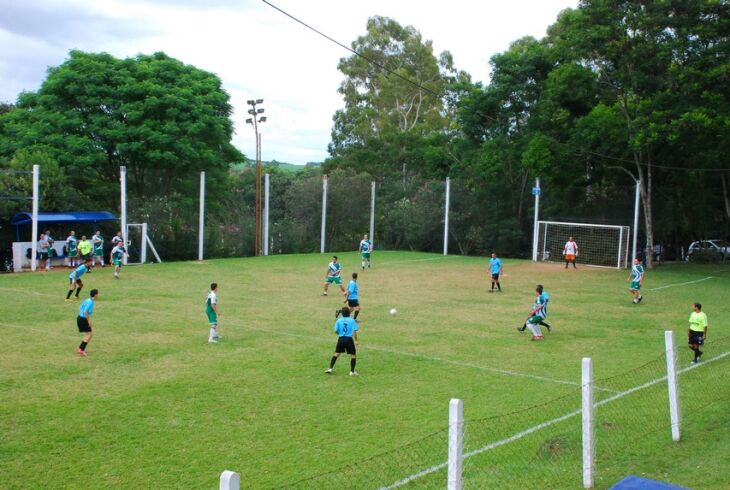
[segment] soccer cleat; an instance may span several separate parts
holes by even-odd
[[[359,376],[359,373],[355,371],[351,371],[350,374],[350,376]]]
[[[643,300],[643,296],[639,296],[637,300],[637,303],[639,303]]]
[[[325,373],[328,374],[332,374],[333,370],[332,368],[329,368],[325,370]]]
[[[218,343],[218,340],[215,338],[209,338],[208,342],[211,343]]]
[[[492,290],[488,290],[489,293],[493,293],[494,292],[493,288]]]
[[[543,340],[545,338],[541,335],[539,336],[534,336],[533,335],[532,340],[535,341]]]
[[[519,328],[518,326],[517,330],[518,332],[523,333],[524,333],[525,329],[525,327]]]
[[[66,301],[64,302],[72,302],[74,301],[69,298],[68,298],[64,300]]]
[[[546,323],[543,323],[543,325],[547,328],[548,332],[551,332],[552,327],[550,327],[552,326]]]
[[[323,292],[322,295],[323,296],[327,296],[327,292]]]
[[[77,347],[77,353],[81,356],[87,356],[87,353],[83,350]]]

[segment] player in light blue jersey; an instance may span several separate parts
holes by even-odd
[[[98,290],[93,288],[90,292],[90,298],[83,301],[79,308],[77,319],[77,325],[79,332],[84,333],[84,336],[82,341],[77,349],[77,353],[82,356],[87,356],[86,348],[92,337],[92,331],[91,316],[93,312],[95,301],[98,297]]]
[[[84,263],[71,272],[69,276],[70,289],[68,291],[66,301],[71,301],[70,298],[75,289],[76,291],[75,297],[78,298],[82,288],[83,288],[83,283],[80,278],[87,272],[88,272],[91,266],[91,259],[87,258]]]
[[[365,234],[359,244],[359,251],[361,255],[361,264],[362,270],[365,270],[366,261],[368,269],[372,268],[371,267],[371,254],[373,246],[372,243],[369,239],[367,234]]]
[[[356,321],[350,317],[350,309],[344,306],[341,311],[342,318],[337,319],[332,330],[338,335],[338,340],[335,351],[331,359],[329,368],[325,372],[330,375],[333,371],[333,368],[339,356],[345,352],[350,355],[350,377],[359,375],[355,369],[356,363],[356,347],[358,340],[358,325]]]
[[[358,275],[357,273],[352,273],[352,279],[349,283],[347,289],[345,301],[348,305],[349,309],[354,312],[354,318],[356,321],[361,309],[359,302],[359,287],[357,283]]]
[[[629,290],[634,297],[632,301],[635,305],[642,301],[643,297],[640,292],[643,281],[645,271],[638,258],[636,258],[633,265],[629,275],[630,285]]]
[[[324,284],[324,290],[322,294],[323,296],[327,296],[329,283],[333,283],[338,285],[342,293],[345,294],[345,290],[340,276],[341,272],[341,265],[338,261],[338,256],[333,256],[331,261],[328,265],[327,271]]]
[[[491,288],[489,291],[490,293],[494,292],[495,283],[500,293],[502,291],[499,279],[503,272],[503,268],[501,260],[497,257],[496,253],[492,252],[489,264],[489,268],[491,275]]]

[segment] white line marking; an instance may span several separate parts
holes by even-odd
[[[668,288],[681,286],[702,282],[713,278],[713,276],[709,276],[698,280],[681,283],[679,283],[671,284],[659,287],[653,288],[648,289],[648,291],[654,291]]]
[[[520,439],[543,428],[550,426],[581,414],[581,409],[568,413],[560,417],[542,423],[529,428],[510,437],[484,446],[480,448],[464,454],[462,458],[466,459],[503,445]],[[381,490],[390,490],[404,485],[416,479],[435,472],[447,467],[448,463],[444,462],[421,471],[396,482],[388,486],[381,487]],[[593,407],[598,407],[666,380],[667,376],[663,376],[615,395],[599,402],[595,403]],[[688,371],[721,359],[730,355],[730,350],[713,358],[698,364],[694,364],[686,368],[679,370],[676,374],[682,374]]]

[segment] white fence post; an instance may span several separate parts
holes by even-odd
[[[240,490],[240,474],[232,471],[226,470],[221,474],[220,479],[219,490]]]
[[[270,174],[266,172],[265,177],[264,188],[264,192],[265,200],[264,198],[263,234],[263,238],[264,242],[263,247],[263,256],[269,256],[269,226],[270,204]]]
[[[323,175],[323,185],[322,208],[321,231],[321,248],[320,252],[323,253],[325,252],[325,245],[326,223],[327,195],[328,185],[328,180],[327,175]]]
[[[37,265],[36,255],[37,251],[36,245],[39,238],[38,229],[39,197],[39,179],[40,165],[33,165],[32,170],[32,226],[31,249],[31,271],[36,271]]]
[[[198,255],[198,260],[202,261],[204,257],[204,233],[205,211],[205,172],[201,170],[200,177],[200,186],[199,209],[199,232]]]
[[[535,184],[535,188],[533,189],[533,193],[535,197],[534,212],[533,235],[533,247],[532,260],[537,262],[537,256],[539,229],[539,202],[541,190],[540,185],[540,179],[536,177]]]
[[[443,253],[445,257],[448,253],[448,241],[449,219],[450,193],[450,179],[448,176],[446,179],[445,202],[444,234]]]
[[[463,401],[459,399],[451,399],[449,406],[449,421],[448,444],[448,479],[447,486],[448,490],[460,490],[462,486],[463,439],[464,428],[463,409]]]
[[[674,344],[673,331],[665,331],[665,342],[666,356],[668,391],[670,415],[672,439],[676,442],[680,441],[681,420],[678,389],[678,381],[676,367],[676,352]]]
[[[375,211],[375,199],[376,185],[375,181],[371,181],[371,208],[370,219],[369,238],[372,244],[374,240]]]
[[[593,393],[593,379],[592,358],[582,358],[582,434],[583,470],[583,488],[593,488],[594,482],[594,461],[595,457],[594,436],[594,416]]]

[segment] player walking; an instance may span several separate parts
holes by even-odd
[[[498,288],[498,292],[502,292],[499,279],[503,272],[503,268],[501,260],[497,257],[496,253],[492,252],[489,263],[489,267],[491,275],[491,289],[488,291],[493,294],[495,285],[496,284]]]
[[[110,263],[114,265],[115,269],[114,274],[114,278],[119,279],[120,278],[119,274],[122,266],[124,256],[127,255],[126,249],[119,241],[118,244],[114,246],[110,254]]]
[[[72,230],[66,240],[66,251],[68,266],[70,268],[75,268],[77,264],[76,263],[78,252],[77,245],[79,244],[75,235],[75,231]]]
[[[368,234],[365,234],[360,242],[359,246],[359,250],[361,255],[361,266],[362,270],[365,270],[366,261],[368,269],[372,268],[371,267],[371,262],[372,242],[368,238]]]
[[[334,332],[338,334],[338,340],[334,354],[330,361],[330,366],[324,373],[332,374],[334,366],[339,356],[345,352],[351,357],[350,364],[350,376],[359,376],[355,369],[356,363],[356,346],[358,339],[358,325],[356,321],[350,318],[350,309],[344,306],[341,311],[342,317],[336,320],[333,328]]]
[[[328,265],[326,276],[324,284],[324,290],[321,296],[327,296],[329,284],[332,283],[337,284],[344,295],[345,290],[340,276],[341,272],[341,265],[338,261],[338,256],[333,256],[331,261]]]
[[[703,353],[700,349],[700,346],[703,345],[707,337],[708,323],[707,317],[705,313],[701,311],[702,307],[701,303],[693,303],[693,311],[689,318],[689,329],[688,333],[689,343],[689,348],[694,351],[694,356],[693,363],[698,363]]]
[[[79,308],[77,319],[78,331],[85,334],[77,350],[78,354],[82,356],[87,356],[86,348],[92,337],[92,325],[90,320],[94,307],[95,301],[98,297],[98,290],[93,288],[90,292],[90,298],[83,301]]]
[[[348,285],[347,289],[345,302],[348,304],[348,311],[354,311],[354,320],[356,321],[359,314],[361,308],[359,304],[359,287],[357,283],[358,273],[352,273],[352,278]]]
[[[70,289],[69,289],[67,294],[66,301],[71,301],[70,298],[74,290],[76,290],[75,298],[78,298],[83,285],[81,278],[85,273],[89,271],[91,264],[91,259],[89,258],[85,260],[85,263],[76,268],[69,276]]]
[[[643,297],[640,292],[641,287],[643,283],[644,273],[645,271],[638,258],[635,258],[628,280],[631,280],[629,290],[634,297],[632,303],[637,304],[642,301]]]
[[[551,326],[545,322],[547,314],[547,307],[549,300],[549,295],[541,284],[536,287],[535,294],[536,298],[528,318],[522,327],[516,329],[520,332],[524,332],[527,327],[533,335],[532,340],[541,340],[544,338],[539,325],[545,325],[549,332],[551,330]]]
[[[205,306],[205,310],[208,320],[210,326],[210,330],[208,342],[211,343],[217,343],[222,338],[218,333],[218,320],[219,312],[217,304],[217,290],[218,286],[217,283],[211,283],[210,288],[211,290],[206,298]]]
[[[573,263],[574,269],[577,269],[576,265],[576,261],[578,254],[578,246],[573,237],[570,236],[564,247],[563,255],[565,260],[565,268],[568,268],[569,263]]]
[[[103,268],[105,266],[103,252],[104,239],[102,235],[100,230],[97,230],[92,237],[93,248],[94,266],[99,262]]]

